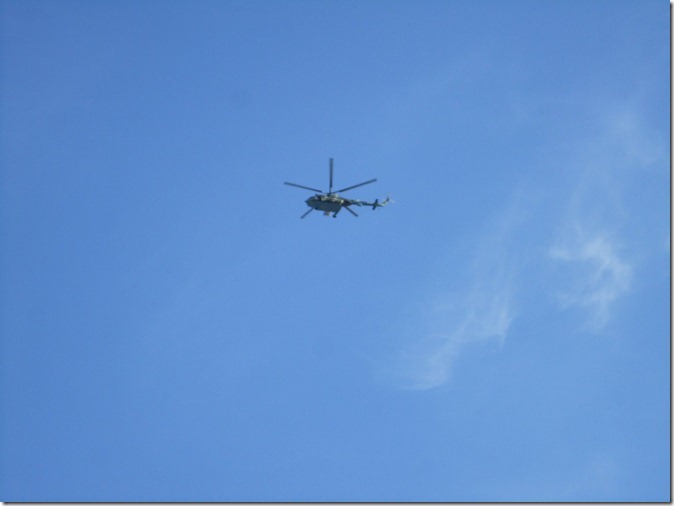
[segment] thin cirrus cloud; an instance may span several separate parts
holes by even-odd
[[[500,220],[490,226],[477,247],[464,284],[450,293],[438,297],[430,304],[423,318],[425,326],[420,335],[415,332],[417,338],[407,340],[388,371],[394,378],[400,388],[411,390],[429,390],[448,383],[456,359],[466,347],[483,343],[499,344],[505,341],[512,322],[516,316],[516,280],[515,263],[512,257],[512,246],[513,230],[522,218],[519,199],[513,199],[514,204],[500,216]]]
[[[438,387],[448,382],[456,358],[466,346],[489,342],[501,343],[505,340],[511,323],[515,316],[512,292],[508,285],[508,281],[501,279],[483,286],[481,279],[474,281],[467,301],[460,301],[458,297],[454,298],[454,303],[436,308],[440,316],[426,337],[421,340],[417,346],[413,345],[400,355],[399,384],[403,389],[418,390],[425,390]]]
[[[579,308],[585,313],[579,324],[586,331],[601,332],[612,318],[614,305],[631,290],[635,276],[635,267],[630,259],[638,249],[644,249],[645,244],[637,244],[625,231],[628,216],[639,216],[643,210],[640,202],[644,202],[643,179],[657,177],[660,165],[664,167],[663,144],[644,123],[635,104],[626,103],[604,113],[602,132],[577,150],[568,168],[578,177],[567,198],[566,209],[548,254],[562,278],[555,295],[561,309]]]
[[[556,318],[575,318],[578,329],[592,333],[601,332],[613,317],[615,304],[629,294],[636,274],[628,253],[638,246],[630,243],[623,225],[633,206],[626,195],[635,171],[641,172],[662,162],[661,145],[647,128],[643,128],[635,108],[604,113],[599,134],[579,144],[565,160],[557,160],[559,170],[572,174],[565,184],[553,184],[539,190],[544,199],[524,198],[521,191],[514,192],[507,212],[500,214],[500,221],[485,229],[477,247],[465,283],[446,294],[429,301],[430,310],[419,319],[425,323],[416,326],[403,341],[398,354],[389,367],[399,388],[424,391],[449,383],[457,359],[466,347],[482,343],[503,345],[511,331],[511,324],[517,316],[537,311],[532,307],[516,307],[521,293],[538,293],[540,297],[528,297],[528,305],[552,299],[557,301]],[[541,247],[532,252],[519,242],[527,228],[546,231],[540,239]],[[551,275],[553,282],[542,285],[532,276],[524,275],[523,261],[539,265],[541,275]],[[570,308],[580,309],[580,313],[570,312]]]
[[[590,330],[599,331],[606,325],[609,320],[612,305],[623,295],[627,293],[630,288],[633,271],[632,267],[619,255],[615,242],[605,236],[597,235],[581,241],[574,246],[560,247],[553,248],[550,253],[553,259],[564,263],[571,278],[570,286],[561,291],[558,296],[561,305],[564,309],[575,306],[587,311],[587,319],[586,324]]]

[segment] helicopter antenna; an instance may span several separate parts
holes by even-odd
[[[329,194],[332,194],[333,180],[333,158],[330,158],[329,178]]]

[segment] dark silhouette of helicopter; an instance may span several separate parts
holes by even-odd
[[[350,199],[339,196],[339,193],[372,183],[376,182],[378,179],[372,179],[365,182],[344,188],[333,192],[333,159],[330,157],[329,182],[329,191],[327,192],[313,188],[289,182],[284,182],[284,184],[316,192],[318,193],[304,201],[311,208],[299,218],[303,218],[314,210],[318,210],[323,211],[325,216],[329,216],[331,212],[334,219],[343,207],[357,218],[358,214],[348,207],[354,205],[359,206],[371,206],[373,211],[378,207],[384,207],[390,200],[388,196],[381,204],[378,199],[371,203],[356,199]]]

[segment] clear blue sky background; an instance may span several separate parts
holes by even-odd
[[[0,172],[1,500],[14,501],[666,501],[670,500],[669,179],[669,4],[664,1],[45,1],[10,0],[0,3]],[[339,188],[377,177],[378,182],[347,194],[367,201],[391,193],[394,205],[331,219],[314,212],[301,221],[310,192],[282,185],[284,180],[326,189],[329,157],[335,158],[335,183]]]

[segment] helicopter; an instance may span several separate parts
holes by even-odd
[[[373,202],[368,202],[357,199],[350,199],[339,196],[339,193],[372,183],[376,182],[378,179],[373,179],[351,186],[333,192],[333,159],[330,157],[329,174],[329,191],[327,192],[313,188],[289,182],[283,184],[317,192],[314,196],[308,198],[305,202],[310,208],[299,218],[303,219],[310,213],[315,210],[323,211],[324,215],[329,217],[332,212],[333,218],[336,218],[341,209],[344,208],[357,218],[358,214],[349,207],[353,205],[358,206],[371,206],[373,211],[379,207],[384,207],[391,199],[388,197],[380,203],[378,198]]]

